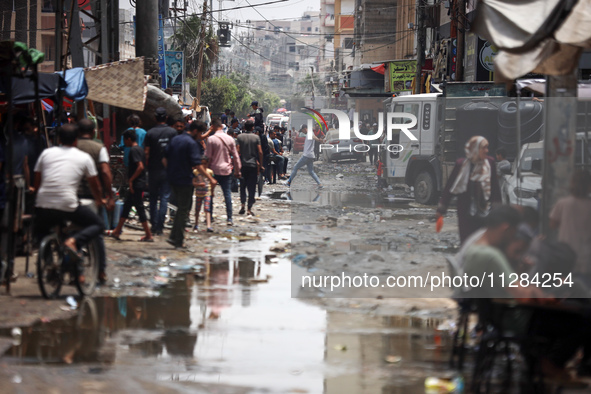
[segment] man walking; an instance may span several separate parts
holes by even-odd
[[[232,215],[232,197],[231,193],[232,173],[234,169],[234,176],[240,178],[241,165],[235,143],[233,138],[223,132],[221,121],[215,117],[212,121],[212,128],[215,133],[208,138],[205,154],[210,158],[210,167],[214,173],[215,178],[222,188],[223,193],[226,206],[227,220],[227,226],[233,226]]]
[[[322,189],[323,187],[317,175],[314,171],[313,163],[315,157],[314,150],[315,142],[321,143],[324,142],[315,135],[312,135],[311,140],[307,135],[304,145],[303,155],[293,168],[289,179],[282,184],[289,187],[296,176],[299,169],[305,165],[307,168],[308,172],[317,184],[319,189]],[[307,129],[303,129],[304,131]]]
[[[166,122],[167,117],[165,108],[160,107],[155,110],[155,119],[158,124],[148,131],[145,138],[145,154],[147,162],[150,205],[150,218],[153,235],[162,235],[164,226],[165,218],[171,191],[162,161],[166,149],[171,140],[177,135],[177,131],[167,125]]]
[[[201,151],[196,141],[197,134],[200,132],[200,128],[195,125],[188,131],[178,136],[171,141],[167,149],[165,160],[168,178],[177,202],[177,213],[174,219],[173,227],[167,242],[177,248],[184,248],[184,228],[188,218],[192,202],[193,188],[192,180],[193,176],[193,169],[197,169],[199,173],[207,177],[213,187],[217,183],[215,179],[209,175],[201,163]]]
[[[107,210],[112,211],[114,206],[114,200],[112,190],[112,176],[109,161],[109,156],[106,148],[104,144],[93,139],[95,135],[95,123],[88,119],[83,119],[78,122],[79,129],[78,134],[77,148],[84,152],[89,154],[93,160],[98,171],[98,175],[102,188],[103,195],[106,199],[106,206]],[[99,283],[103,284],[107,281],[106,270],[106,254],[103,235],[100,235],[98,239],[99,247]],[[79,189],[79,196],[80,200],[83,205],[91,205],[93,201],[93,196],[87,181],[83,180]],[[98,214],[98,208],[92,206],[93,211]],[[84,201],[88,201],[88,204]]]
[[[245,132],[237,136],[238,143],[237,150],[240,156],[241,162],[241,166],[242,179],[240,183],[240,193],[241,207],[239,214],[245,214],[246,190],[248,190],[248,215],[253,216],[252,208],[255,202],[255,192],[257,181],[258,171],[263,159],[263,155],[260,142],[260,138],[254,134],[254,123],[248,120],[245,124]]]

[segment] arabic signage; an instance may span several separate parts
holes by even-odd
[[[498,50],[494,45],[487,41],[481,39],[476,35],[471,33],[466,36],[465,81],[494,81],[494,58],[496,57]]]
[[[389,87],[388,91],[392,92],[409,91],[412,89],[412,81],[416,74],[416,60],[402,60],[389,63]]]
[[[183,73],[184,67],[183,63],[184,59],[184,55],[182,51],[165,51],[165,55],[164,57],[165,61],[166,75],[166,88],[173,88],[173,93],[176,94],[181,95],[183,90],[183,82],[184,78]]]

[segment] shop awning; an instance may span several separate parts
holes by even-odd
[[[85,75],[89,90],[87,98],[94,101],[132,110],[143,111],[147,96],[147,82],[144,76],[144,57],[124,61],[102,64],[98,66],[85,69]]]

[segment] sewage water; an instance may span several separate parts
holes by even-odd
[[[391,209],[408,208],[408,204],[415,201],[411,199],[392,196],[386,196],[368,193],[356,193],[340,192],[324,190],[292,190],[287,192],[281,191],[272,192],[268,194],[270,199],[279,199],[292,201],[302,203],[316,203],[320,205],[341,206],[351,206],[367,208],[378,208]]]
[[[422,393],[426,376],[440,376],[445,373],[449,354],[449,338],[436,331],[440,321],[409,317],[375,316],[357,311],[329,310],[290,297],[291,266],[287,256],[281,256],[277,264],[267,264],[265,256],[273,241],[289,238],[289,227],[284,225],[254,248],[252,243],[237,244],[227,255],[214,256],[204,261],[206,276],[201,279],[188,274],[172,282],[159,297],[149,298],[128,297],[104,297],[81,300],[77,315],[69,319],[22,328],[22,337],[1,359],[10,371],[19,371],[20,386],[42,378],[58,387],[66,381],[52,378],[56,371],[67,371],[67,381],[100,379],[105,374],[108,382],[122,392],[131,392],[129,380],[139,380],[156,392],[158,387],[190,388],[192,383],[221,387],[216,392],[286,392],[335,394],[352,393]],[[49,377],[44,377],[38,365],[54,365]],[[28,374],[22,367],[38,367]],[[0,335],[9,336],[11,332],[4,330]],[[245,389],[241,391],[228,390],[228,387]]]

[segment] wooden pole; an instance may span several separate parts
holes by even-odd
[[[201,91],[202,80],[203,70],[203,59],[205,43],[205,23],[207,16],[207,0],[204,0],[203,8],[203,12],[201,16],[200,30],[200,41],[199,56],[198,54],[199,60],[199,66],[197,84],[197,89],[196,93],[195,98],[197,105],[200,105]]]

